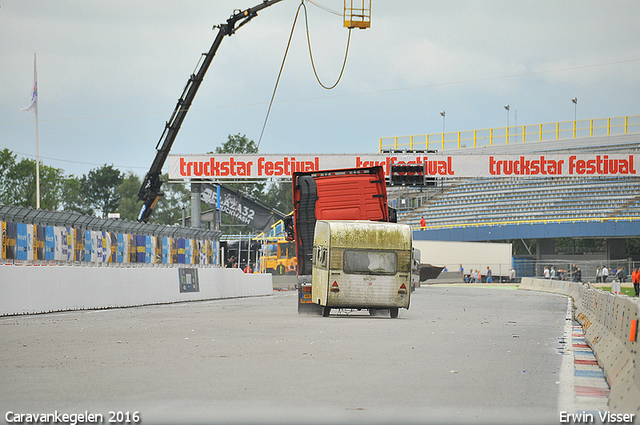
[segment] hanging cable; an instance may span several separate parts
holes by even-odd
[[[304,7],[306,32],[308,44],[309,53],[314,74],[319,84],[324,88],[328,90],[335,88],[341,80],[346,64],[349,49],[351,32],[351,28],[349,28],[349,32],[348,37],[343,64],[341,69],[340,74],[337,80],[333,85],[329,86],[325,86],[320,80],[316,70],[312,52],[309,32],[307,10],[303,0],[300,6]]]
[[[339,16],[343,16],[343,13],[336,11],[333,10],[325,6],[318,4],[318,3],[311,0],[307,0],[308,2],[317,7],[325,11]]]
[[[257,142],[256,152],[259,151],[260,144],[266,127],[267,122],[274,99],[279,82],[285,63],[286,59],[289,49],[296,24],[300,9],[304,3],[301,3],[298,7],[293,23],[291,30],[289,39],[278,75],[271,98],[266,116],[263,125],[258,143]]]
[[[279,83],[288,53],[299,13],[300,8],[304,8],[306,30],[309,53],[315,77],[319,84],[324,88],[328,90],[335,88],[341,80],[346,64],[349,49],[351,32],[351,28],[349,28],[349,32],[343,64],[337,81],[331,86],[325,86],[320,80],[316,70],[312,54],[308,23],[308,19],[306,6],[302,0],[296,12],[285,52],[270,101],[268,109],[257,145],[257,150],[258,152],[262,140],[271,109]],[[311,2],[316,6],[328,11],[331,11],[329,10]]]

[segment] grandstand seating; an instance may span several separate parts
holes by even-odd
[[[389,188],[389,202],[398,209],[398,221],[419,228],[420,217],[424,217],[428,226],[438,226],[521,221],[546,220],[640,217],[640,177],[599,176],[595,177],[561,177],[549,178],[524,177],[464,179],[439,179],[437,188],[421,189]],[[587,138],[534,143],[524,143],[483,148],[460,149],[450,154],[472,153],[511,154],[554,152],[598,152],[605,149],[610,153],[636,153],[640,147],[637,133],[632,135]],[[402,206],[411,205],[411,209]]]
[[[457,180],[442,180],[441,185],[442,192],[423,203],[420,207],[410,210],[398,210],[398,221],[418,228],[420,219],[424,216],[429,226],[440,225],[513,221],[550,220],[579,218],[640,217],[640,178],[600,177],[583,178],[567,177],[558,178],[497,178]]]

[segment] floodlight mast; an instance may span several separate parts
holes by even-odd
[[[142,184],[138,194],[138,200],[144,202],[138,217],[138,221],[147,222],[159,198],[163,194],[161,190],[162,182],[160,178],[162,169],[172,146],[200,85],[224,37],[233,35],[235,31],[247,23],[256,16],[258,11],[277,3],[283,0],[264,0],[262,3],[244,11],[236,10],[226,22],[216,26],[219,30],[209,51],[203,54],[204,57],[196,73],[191,75],[173,112],[170,119],[166,124],[162,135],[156,146],[157,154]]]

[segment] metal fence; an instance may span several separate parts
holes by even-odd
[[[640,261],[635,261],[631,259],[607,260],[583,260],[577,261],[565,259],[553,259],[537,260],[529,258],[514,258],[514,266],[517,278],[526,277],[530,277],[545,278],[544,268],[548,268],[550,276],[552,268],[555,272],[555,279],[569,281],[578,281],[596,283],[598,279],[596,275],[597,268],[606,266],[609,272],[607,282],[611,283],[619,270],[624,270],[627,276],[626,283],[631,281],[631,272],[637,268],[640,268]]]
[[[217,230],[208,230],[178,226],[145,223],[116,219],[106,219],[83,215],[74,212],[52,211],[13,206],[0,203],[0,221],[46,226],[57,226],[68,227],[85,230],[91,230],[144,235],[160,237],[169,237],[208,240],[219,240],[221,232]]]
[[[380,138],[379,147],[380,152],[386,149],[430,149],[445,150],[510,144],[585,137],[626,134],[640,131],[640,115],[607,118],[591,119],[517,126],[512,126],[484,129],[450,132],[415,135],[384,137]]]
[[[0,204],[0,222],[2,230],[1,253],[2,264],[104,266],[127,267],[180,267],[195,265],[199,267],[210,267],[219,265],[219,241],[221,232],[217,230],[208,230],[156,224],[149,224],[116,219],[104,219],[71,212],[53,211],[12,206]]]

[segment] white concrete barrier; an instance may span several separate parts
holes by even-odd
[[[212,268],[197,268],[199,290],[195,292],[180,292],[179,268],[151,267],[129,268],[107,267],[51,266],[26,266],[0,265],[0,316],[23,314],[32,314],[68,310],[97,309],[115,307],[125,307],[198,300],[252,296],[268,295],[273,293],[271,275],[247,274],[238,269]]]
[[[611,389],[609,400],[609,407],[613,413],[632,413],[640,415],[640,345],[638,341],[638,332],[640,313],[640,300],[621,295],[615,295],[595,288],[588,284],[543,279],[523,278],[519,289],[542,291],[570,296],[574,301],[574,317],[583,325],[585,332],[585,339],[592,349],[599,363],[604,370],[605,377]]]

